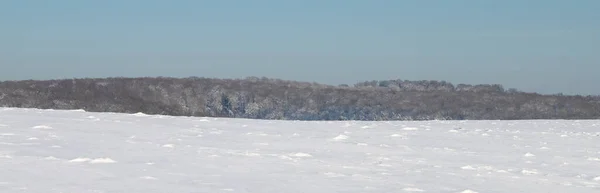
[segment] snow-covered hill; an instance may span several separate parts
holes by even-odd
[[[350,192],[478,192],[482,193],[493,192],[579,192],[600,192],[600,121],[566,121],[550,120],[528,121],[439,121],[415,122],[308,122],[156,116],[88,112],[2,108],[0,112],[0,192],[71,192],[75,193],[114,192],[309,192],[313,193]]]

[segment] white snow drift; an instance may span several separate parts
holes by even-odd
[[[323,192],[434,192],[463,193],[508,192],[575,192],[582,193],[600,192],[600,121],[560,121],[548,120],[526,121],[435,121],[413,122],[370,122],[282,121],[155,116],[140,114],[90,113],[79,111],[67,111],[0,108],[0,192],[203,192]]]

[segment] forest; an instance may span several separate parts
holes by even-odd
[[[398,80],[370,81],[360,82],[353,85],[332,85],[267,78],[251,77],[240,79],[226,79],[191,77],[185,78],[155,77],[143,77],[135,78],[116,77],[112,78],[85,78],[75,79],[4,81],[0,83],[0,107],[52,109],[81,109],[91,112],[141,113],[180,116],[224,117],[239,118],[288,120],[507,120],[530,119],[600,119],[600,96],[564,95],[560,94],[548,95],[519,91],[515,89],[505,89],[500,85],[480,85],[454,84],[443,81],[420,81]]]

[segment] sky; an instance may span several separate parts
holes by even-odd
[[[114,0],[92,1],[70,0],[51,1],[35,0],[2,0],[0,7],[0,80],[44,79],[125,76],[129,77],[150,76],[233,78],[253,76],[336,84],[353,84],[360,81],[397,79],[410,80],[443,80],[458,84],[501,84],[508,88],[551,94],[555,93],[593,95],[600,94],[600,53],[600,0],[527,0],[480,1],[474,0],[433,1],[410,0],[306,0],[298,1],[256,0],[252,1],[150,0]]]

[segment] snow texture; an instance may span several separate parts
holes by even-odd
[[[600,192],[600,120],[474,121],[393,121],[371,122],[349,121],[289,121],[157,116],[138,114],[92,113],[80,111],[70,111],[0,108],[0,192],[192,192],[313,192],[317,193],[344,192],[438,192],[461,193],[516,192],[544,193],[549,192]]]

